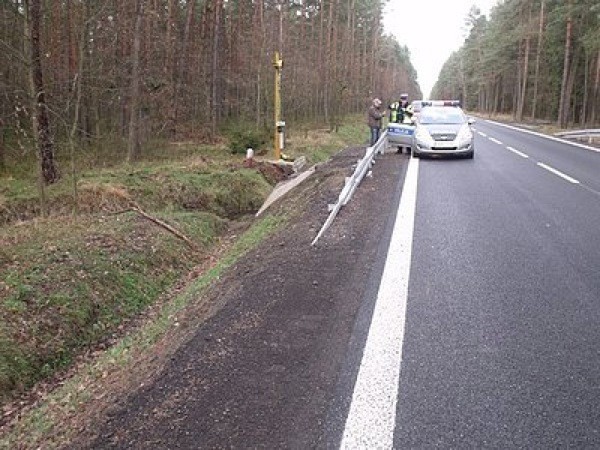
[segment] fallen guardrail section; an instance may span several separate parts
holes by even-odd
[[[337,202],[333,205],[329,205],[330,214],[319,232],[310,245],[314,245],[330,226],[342,207],[346,205],[350,200],[356,189],[365,176],[369,173],[371,168],[374,163],[375,154],[383,154],[387,144],[387,130],[381,134],[379,139],[374,146],[367,148],[365,155],[358,163],[352,176],[346,178],[344,187],[339,195]]]

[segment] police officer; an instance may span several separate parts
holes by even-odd
[[[402,93],[400,97],[399,108],[399,122],[401,123],[410,124],[411,122],[410,118],[412,115],[412,109],[411,105],[408,100],[408,93]]]
[[[400,102],[396,101],[387,106],[390,111],[389,114],[389,123],[400,123],[400,108],[401,106]]]
[[[407,93],[402,93],[400,96],[400,102],[395,102],[398,103],[398,118],[397,123],[411,125],[412,123],[413,108],[412,103],[409,102]],[[403,147],[399,145],[398,149],[398,153],[402,153]],[[405,147],[408,154],[410,154],[411,150],[411,147]]]

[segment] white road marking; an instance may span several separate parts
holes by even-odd
[[[487,122],[510,129],[544,138],[565,144],[597,152],[600,152],[600,148],[590,146],[562,139],[556,137],[543,134],[539,133],[529,130],[520,128],[497,122],[489,120]]]
[[[503,145],[503,142],[500,141],[494,138],[489,138],[490,140],[491,141],[497,144],[502,145]]]
[[[483,137],[487,137],[487,134],[486,134],[482,132],[478,131],[478,134],[482,136]]]
[[[528,158],[530,157],[526,154],[510,146],[505,147],[510,151],[524,158]]]
[[[410,158],[401,199],[394,226],[365,348],[358,374],[340,448],[345,449],[371,448],[388,449],[393,448],[393,439],[396,417],[396,409],[402,352],[412,248],[417,189],[419,159]]]
[[[554,174],[574,184],[579,184],[581,183],[577,180],[545,164],[538,162],[537,165]]]

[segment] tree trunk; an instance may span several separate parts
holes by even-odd
[[[168,0],[168,10],[166,36],[166,49],[164,75],[169,87],[168,89],[169,93],[168,108],[166,120],[166,132],[169,137],[174,137],[176,134],[176,127],[177,93],[175,76],[176,70],[175,58],[177,45],[176,34],[177,29],[176,22],[176,0]]]
[[[144,0],[136,0],[136,17],[133,42],[132,67],[130,97],[130,108],[128,148],[128,155],[127,159],[129,163],[136,161],[140,155],[140,140],[139,136],[140,120],[141,87],[140,78],[141,68],[140,57],[141,39],[144,10]]]
[[[351,0],[348,13],[348,26],[349,40],[348,49],[349,57],[347,73],[350,89],[350,93],[354,94],[359,91],[356,84],[357,78],[353,70],[356,52],[357,48],[359,50],[361,46],[356,46],[355,35],[355,27],[354,23],[355,13],[355,0]],[[350,104],[349,107],[352,108],[356,106]],[[353,95],[355,97],[359,96]]]
[[[527,87],[529,68],[530,40],[529,30],[526,31],[525,46],[525,53],[524,57],[522,78],[520,92],[520,98],[518,104],[517,117],[517,121],[521,122],[523,118],[524,107],[526,99]],[[532,5],[531,3],[529,10],[529,19],[528,24],[531,23]]]
[[[379,37],[381,33],[380,27],[380,23],[381,11],[378,5],[374,24],[373,29],[371,50],[371,60],[369,65],[370,83],[370,87],[374,92],[379,90],[376,67],[377,69],[378,65],[376,63],[379,53]]]
[[[180,107],[179,100],[181,96],[182,85],[186,81],[188,72],[188,63],[189,45],[192,25],[194,14],[195,0],[188,0],[186,11],[186,17],[184,29],[183,40],[180,53],[175,64],[175,72],[174,89],[171,106],[171,116],[170,120],[172,124],[172,136],[176,133],[178,123],[180,114]]]
[[[67,48],[68,56],[67,54],[68,64],[68,79],[72,80],[77,69],[77,65],[76,60],[77,56],[77,44],[73,41],[72,34],[71,30],[72,30],[71,4],[71,0],[67,0],[65,5],[66,9],[66,26]]]
[[[34,119],[34,134],[36,138],[40,158],[42,178],[45,184],[51,184],[55,182],[59,179],[59,175],[54,158],[54,144],[52,140],[51,127],[46,101],[44,81],[41,60],[41,45],[40,38],[41,16],[41,0],[30,0],[29,5],[29,15],[28,19],[29,25],[30,51],[30,64],[31,98],[33,103]]]
[[[575,107],[571,105],[573,94],[573,92],[580,52],[577,49],[572,56],[567,79],[567,83],[565,95],[564,115],[565,119],[565,127],[570,122],[574,123],[575,119],[574,115],[576,111]],[[570,117],[572,113],[574,117]]]
[[[4,137],[4,130],[5,124],[2,118],[0,116],[0,172],[3,172],[6,168],[5,156]]]
[[[459,99],[463,107],[464,108],[468,108],[467,104],[468,99],[466,79],[464,65],[464,57],[461,53],[460,60],[460,73],[459,75],[462,94]]]
[[[318,55],[317,60],[319,75],[319,80],[324,80],[326,67],[324,55],[323,50],[323,45],[325,25],[324,24],[325,20],[324,3],[320,2],[319,10],[320,22],[319,28],[318,49]],[[317,98],[317,108],[318,108],[315,112],[316,115],[320,113],[321,95],[321,84],[323,83],[318,83],[316,92]]]
[[[75,140],[79,123],[82,102],[83,84],[83,70],[85,66],[86,43],[88,32],[88,3],[84,3],[83,8],[83,22],[79,44],[78,69],[75,78],[76,85],[75,90],[75,107],[73,120],[69,136],[69,143],[71,166],[71,171],[73,191],[75,215],[78,213],[78,184],[75,160]]]
[[[331,103],[332,121],[337,132],[339,119],[338,115],[340,111],[339,104],[341,97],[343,93],[343,89],[339,82],[339,68],[340,62],[338,56],[338,28],[337,24],[339,20],[339,0],[334,0],[334,15],[332,25],[332,56],[331,63],[333,71],[332,76],[332,88],[330,91],[332,94]]]
[[[333,23],[333,18],[335,6],[334,0],[329,0],[329,9],[326,30],[326,62],[324,69],[325,73],[324,88],[324,106],[325,122],[331,125],[330,121],[331,93],[331,80],[332,66],[335,62],[332,57],[332,45]]]
[[[587,123],[588,109],[589,83],[590,61],[591,57],[589,57],[587,52],[585,52],[584,61],[584,72],[583,95],[581,113],[580,122],[583,126]]]
[[[497,78],[499,79],[494,81],[494,102],[493,113],[496,114],[500,111],[501,111],[501,100],[500,95],[501,97],[500,89],[501,91],[501,80],[502,80],[501,76]]]
[[[571,6],[571,0],[569,0],[568,5],[565,39],[565,49],[563,65],[563,71],[560,96],[558,115],[558,119],[557,122],[559,127],[564,128],[568,119],[567,104],[568,103],[567,92],[569,71],[571,56],[572,25]]]
[[[592,105],[590,115],[590,124],[594,124],[596,122],[596,118],[599,113],[600,103],[600,48],[596,57],[596,70],[593,90],[592,99]]]
[[[545,0],[541,0],[540,15],[538,37],[536,57],[535,70],[534,85],[532,105],[531,119],[535,120],[536,116],[536,112],[538,95],[539,75],[540,69],[540,65],[542,46],[544,27],[544,18]]]
[[[221,13],[221,4],[222,0],[216,0],[215,2],[213,43],[212,56],[212,72],[211,95],[211,108],[210,112],[211,116],[211,132],[214,139],[217,133],[218,118],[219,116],[218,97],[218,86],[219,76],[218,72],[219,64],[219,42]]]
[[[256,105],[255,103],[256,124],[257,128],[262,124],[262,116],[261,112],[262,104],[262,66],[261,62],[264,52],[265,44],[264,19],[263,2],[260,2],[258,8],[258,24],[257,26],[259,35],[258,40],[260,44],[256,67]]]
[[[125,15],[126,17],[125,5],[119,0],[115,0],[115,15],[117,23],[116,25],[115,50],[114,66],[117,73],[118,97],[119,110],[118,113],[118,125],[119,135],[125,138],[127,131],[127,105],[128,99],[127,76],[123,67],[123,62],[127,54],[126,38],[127,36],[126,30],[128,24],[125,23]]]

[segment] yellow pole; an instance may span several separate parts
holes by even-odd
[[[275,159],[278,160],[281,158],[281,138],[280,133],[281,103],[281,71],[283,63],[279,56],[279,52],[275,52],[273,61],[273,65],[275,69],[274,103],[274,147]]]

